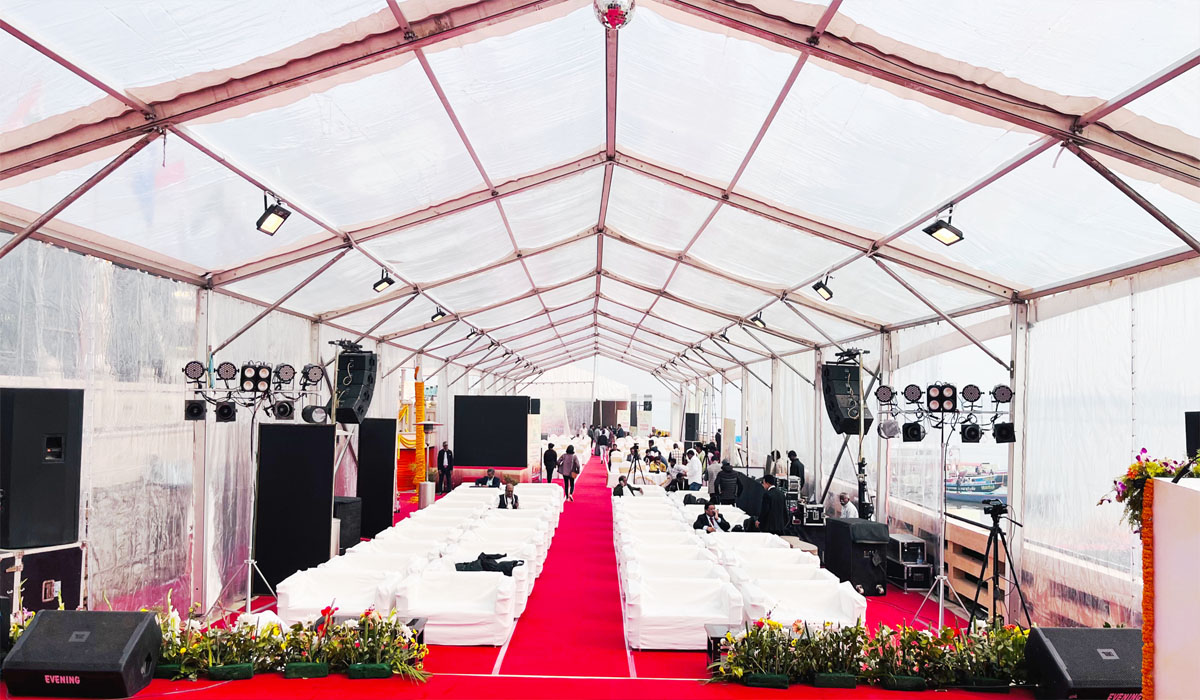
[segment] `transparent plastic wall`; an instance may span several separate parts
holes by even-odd
[[[1036,601],[1034,621],[1043,624],[1140,624],[1140,544],[1121,519],[1121,504],[1096,505],[1143,447],[1152,455],[1177,459],[1184,457],[1184,410],[1200,410],[1200,370],[1192,359],[1193,349],[1200,346],[1200,278],[1169,282],[1167,271],[1158,271],[1091,289],[1040,301],[1030,315],[1037,319],[1029,333],[1029,377],[1025,527],[1026,557],[1038,563],[1027,568],[1025,584]],[[1075,306],[1095,301],[1091,297],[1103,298],[1099,303],[1056,315],[1058,305]]]
[[[205,466],[207,559],[206,564],[206,597],[209,604],[227,605],[244,596],[247,558],[250,540],[251,504],[258,423],[272,420],[261,413],[252,416],[248,409],[239,408],[236,421],[231,423],[207,422]],[[218,353],[213,362],[229,361],[238,365],[246,361],[261,361],[275,365],[286,362],[298,368],[317,360],[312,353],[312,324],[306,319],[279,312],[272,312]],[[208,295],[208,335],[211,346],[217,346],[261,312],[261,307],[220,294]]]
[[[805,352],[785,358],[787,365],[781,360],[773,360],[772,399],[774,406],[772,413],[772,437],[773,449],[779,450],[785,461],[789,450],[794,450],[805,468],[805,489],[810,489],[815,477],[813,430],[814,387],[810,382],[813,378],[813,352]],[[798,374],[792,368],[803,374]]]
[[[28,240],[0,261],[0,385],[13,387],[74,388],[85,390],[80,539],[87,541],[88,605],[93,609],[119,608],[130,609],[161,604],[168,590],[173,591],[175,605],[186,606],[190,601],[193,424],[182,421],[183,391],[181,369],[195,347],[196,288],[159,278]]]
[[[744,420],[742,432],[743,439],[742,448],[747,455],[748,466],[762,467],[765,463],[766,455],[774,446],[771,432],[772,428],[771,390],[763,381],[771,381],[771,361],[765,360],[760,362],[747,364],[748,370],[744,368],[741,374],[741,382]],[[762,377],[763,382],[754,376]]]

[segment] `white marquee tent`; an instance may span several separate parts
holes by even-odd
[[[1138,595],[1135,543],[1112,509],[1092,505],[1136,448],[1182,453],[1182,412],[1200,401],[1200,323],[1200,11],[1194,2],[1010,2],[642,0],[626,28],[606,31],[582,0],[382,0],[215,2],[0,0],[0,232],[0,355],[0,384],[87,387],[89,596],[150,605],[169,587],[210,604],[239,587],[247,538],[248,425],[221,430],[177,421],[183,362],[196,357],[302,363],[329,359],[327,339],[358,338],[378,349],[388,378],[372,413],[393,414],[401,368],[421,361],[444,397],[475,390],[521,394],[546,371],[598,355],[647,371],[691,408],[729,390],[738,392],[750,452],[795,448],[817,476],[827,477],[840,447],[813,389],[819,363],[852,343],[892,385],[946,379],[1013,384],[1018,441],[1002,453],[1025,528],[1015,534],[1041,621],[1134,621]],[[871,487],[889,514],[926,513],[940,484],[936,455],[870,439]],[[293,213],[274,237],[254,230],[266,193]],[[947,248],[921,230],[949,208],[965,239]],[[371,287],[384,273],[395,281],[383,294]],[[811,287],[823,280],[834,295],[826,302]],[[1084,592],[1104,605],[1078,605]]]

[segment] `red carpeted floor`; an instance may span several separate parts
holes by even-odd
[[[542,573],[506,648],[432,646],[425,667],[435,675],[423,686],[396,679],[352,681],[342,676],[310,680],[286,680],[277,674],[268,674],[243,682],[154,682],[136,698],[251,698],[255,700],[420,697],[463,698],[568,698],[582,700],[685,698],[704,700],[711,698],[856,698],[896,700],[904,695],[866,686],[853,690],[827,690],[798,685],[784,691],[699,682],[707,676],[703,652],[626,652],[615,556],[613,548],[611,507],[603,467],[593,458],[579,480],[574,502],[567,503]],[[922,596],[894,591],[881,598],[868,598],[868,624],[910,622]],[[935,699],[990,698],[991,694],[949,691],[910,695]],[[936,617],[936,608],[927,605],[921,616],[925,621]],[[0,689],[0,700],[10,698],[6,689]],[[1016,691],[1016,697],[1033,697],[1029,692]]]

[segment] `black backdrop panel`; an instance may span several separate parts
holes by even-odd
[[[334,456],[334,425],[280,424],[259,424],[259,449],[257,515],[254,555],[262,572],[272,587],[297,571],[315,566],[329,559],[332,531]],[[256,593],[270,593],[256,575],[253,588]]]
[[[529,396],[466,396],[455,396],[454,422],[454,449],[455,466],[528,467],[528,434]]]
[[[361,422],[358,434],[358,465],[356,495],[362,500],[361,537],[373,538],[380,532],[392,526],[396,476],[397,419],[366,418]]]
[[[67,544],[78,540],[78,534],[84,391],[72,389],[25,389],[3,388],[0,392],[0,548],[21,549]]]

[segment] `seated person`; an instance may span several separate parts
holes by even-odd
[[[631,496],[637,494],[641,494],[643,490],[639,487],[627,483],[627,477],[623,475],[619,477],[619,483],[613,488],[612,495],[615,497],[622,497],[627,495]]]
[[[495,474],[495,468],[487,468],[486,476],[478,479],[474,482],[476,486],[482,486],[495,488],[499,488],[501,485],[500,479]]]
[[[699,514],[693,525],[694,529],[703,530],[709,533],[719,530],[724,531],[729,531],[731,526],[719,512],[716,504],[709,503],[705,508],[704,513]]]
[[[517,496],[514,492],[514,485],[510,483],[505,485],[505,492],[499,497],[498,508],[503,509],[519,509],[519,500]]]
[[[661,462],[662,459],[660,450],[655,445],[653,440],[650,440],[645,455],[646,462],[655,463]]]

